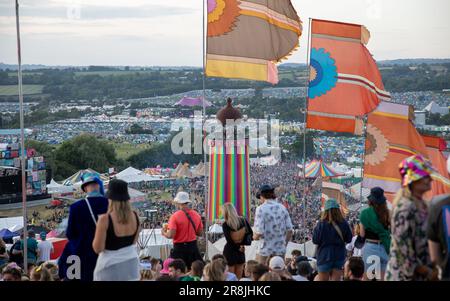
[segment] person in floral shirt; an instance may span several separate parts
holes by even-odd
[[[257,261],[262,264],[267,264],[271,256],[279,256],[284,257],[286,252],[286,244],[291,239],[293,226],[287,209],[281,204],[277,202],[273,187],[269,185],[263,185],[260,190],[260,198],[262,203],[256,210],[254,224],[254,240],[262,240],[257,250]]]
[[[386,280],[393,281],[430,280],[435,279],[436,275],[431,268],[431,262],[428,250],[426,230],[427,230],[427,220],[428,212],[427,205],[422,197],[425,193],[431,189],[431,175],[433,171],[430,164],[420,155],[416,155],[403,160],[399,166],[402,179],[402,188],[398,193],[394,201],[394,207],[391,221],[392,237],[390,252],[390,257],[387,268],[386,276]]]

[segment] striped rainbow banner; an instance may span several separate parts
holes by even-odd
[[[217,141],[210,141],[210,160],[209,179],[208,218],[210,222],[223,219],[221,208],[223,204],[229,202],[234,205],[239,215],[250,219],[250,174],[248,141],[233,141],[234,143],[225,144]]]

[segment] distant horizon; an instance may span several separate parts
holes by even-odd
[[[96,66],[97,67],[128,67],[133,68],[142,67],[147,68],[170,67],[174,67],[197,68],[202,68],[202,65],[115,65],[95,64],[81,65],[61,64],[51,65],[53,64],[35,63],[26,63],[21,66],[34,66],[57,67],[67,67],[71,68]],[[380,60],[376,60],[376,62],[386,62],[408,60],[430,60],[443,61],[447,60],[450,61],[450,57],[443,58],[429,57],[408,58],[384,59]],[[276,65],[279,66],[289,64],[307,65],[305,62],[284,62]],[[18,63],[7,63],[0,61],[0,65],[5,65],[18,66]]]
[[[40,64],[50,66],[184,66],[201,67],[202,63],[203,19],[202,0],[44,0],[20,0],[20,24],[23,64]],[[450,1],[444,0],[339,0],[291,0],[304,25],[299,47],[285,62],[306,64],[309,23],[310,18],[352,23],[365,25],[372,34],[367,47],[377,61],[391,60],[399,58],[419,58],[430,57],[441,59],[450,57],[450,40],[445,38],[450,32],[450,20],[447,15],[450,10]],[[14,1],[0,1],[0,61],[16,63],[17,59],[16,23]]]

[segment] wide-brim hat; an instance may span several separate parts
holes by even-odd
[[[367,198],[369,201],[372,201],[378,204],[382,204],[386,203],[386,199],[387,200],[384,194],[384,190],[382,188],[378,187],[375,187],[371,189],[370,194]]]
[[[178,192],[174,199],[174,202],[178,204],[192,203],[189,197],[189,194],[186,192],[180,191],[182,192]]]
[[[325,201],[324,208],[325,211],[332,209],[340,209],[340,206],[336,199],[330,198],[329,199]]]
[[[92,183],[98,183],[101,181],[98,174],[94,173],[85,173],[87,174],[83,174],[81,177],[82,182],[81,187],[82,190],[85,191],[85,186]]]
[[[413,182],[420,180],[426,177],[430,177],[434,172],[431,163],[421,155],[415,155],[405,159],[400,163],[399,168],[400,173],[402,178],[402,185],[403,187],[407,186]]]
[[[130,200],[130,196],[128,190],[128,185],[125,181],[117,179],[114,179],[109,182],[109,187],[106,195],[108,199],[115,201],[126,201]]]
[[[276,189],[272,186],[267,184],[263,185],[260,188],[260,193],[271,192],[272,192]]]

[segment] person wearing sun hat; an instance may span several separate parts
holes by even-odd
[[[399,166],[402,187],[397,194],[394,200],[391,222],[391,239],[390,258],[387,266],[386,275],[386,280],[395,281],[422,280],[428,280],[435,279],[436,275],[431,268],[431,260],[428,250],[427,237],[426,233],[428,212],[427,204],[423,199],[423,195],[431,189],[431,177],[433,170],[430,163],[420,155],[414,155],[403,160]]]
[[[368,197],[368,207],[361,211],[360,216],[360,235],[365,241],[362,250],[362,254],[366,273],[371,264],[370,257],[373,256],[380,258],[380,274],[374,276],[378,277],[378,280],[384,279],[387,263],[389,259],[390,245],[391,241],[390,234],[390,214],[387,205],[387,200],[384,194],[384,190],[379,187],[372,188]]]
[[[431,202],[429,208],[427,235],[431,260],[434,266],[438,267],[442,272],[442,280],[450,281],[450,257],[449,253],[450,235],[450,194],[443,194],[445,195],[436,196]],[[450,176],[450,155],[447,161],[447,169]]]
[[[199,213],[189,207],[191,202],[189,194],[183,191],[178,192],[173,201],[178,210],[171,216],[168,223],[163,226],[162,235],[167,238],[173,239],[173,244],[174,246],[170,257],[176,259],[182,259],[188,268],[190,268],[192,263],[197,260],[202,260],[197,243],[197,236],[201,236],[203,231],[203,224]]]
[[[330,198],[324,202],[324,210],[320,219],[313,231],[313,242],[317,247],[317,260],[318,280],[321,281],[326,281],[330,280],[339,282],[342,277],[342,269],[344,265],[346,257],[346,244],[352,241],[352,232],[350,226],[344,218],[341,212],[339,203],[334,198]]]
[[[85,281],[93,281],[93,274],[97,260],[97,256],[92,247],[92,243],[94,238],[98,216],[107,212],[108,206],[108,200],[104,195],[103,183],[98,173],[86,172],[81,177],[82,182],[81,189],[86,193],[86,197],[78,201],[71,205],[69,210],[68,225],[66,230],[66,234],[68,241],[61,256],[58,261],[60,279],[69,279]],[[67,275],[67,270],[70,266],[71,261],[67,262],[67,258],[72,255],[78,256],[80,260],[80,279],[74,279],[72,275]]]

